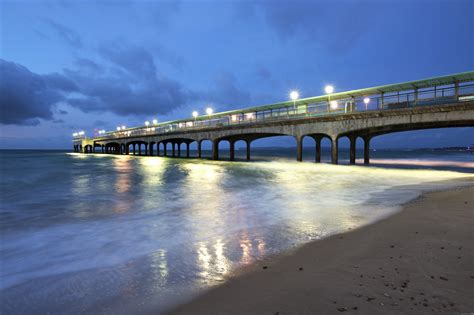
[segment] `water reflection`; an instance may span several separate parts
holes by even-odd
[[[169,272],[168,268],[167,255],[167,251],[164,249],[160,249],[151,255],[151,268],[154,282],[157,286],[162,287],[166,286],[168,279]]]
[[[215,281],[221,281],[226,274],[230,271],[231,264],[230,260],[226,256],[226,246],[222,239],[218,238],[213,242],[204,241],[196,243],[197,260],[197,264],[199,268],[199,275],[200,281],[210,284]]]
[[[113,167],[116,173],[116,180],[114,185],[117,193],[121,194],[125,193],[129,191],[131,187],[131,175],[132,177],[131,170],[131,160],[127,157],[118,157],[113,159]]]
[[[137,159],[138,164],[143,175],[142,186],[155,187],[163,184],[163,175],[166,169],[167,163],[167,159],[163,158],[151,157],[144,157]]]

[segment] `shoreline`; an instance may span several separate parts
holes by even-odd
[[[474,306],[470,293],[474,291],[474,210],[474,186],[448,188],[441,191],[428,192],[402,205],[402,210],[381,220],[360,228],[311,242],[291,251],[267,258],[235,273],[227,282],[204,293],[191,301],[171,310],[168,314],[299,314],[322,313],[394,313],[473,312]]]

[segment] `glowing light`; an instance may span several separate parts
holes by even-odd
[[[145,126],[149,126],[150,122],[149,121],[145,121]]]
[[[121,129],[120,125],[118,128],[117,126],[117,131],[120,131]]]
[[[330,102],[331,109],[337,109],[338,105],[338,102],[333,100],[333,101]]]
[[[327,85],[325,88],[325,92],[328,94],[330,94],[334,92],[334,87],[331,85]]]
[[[152,123],[155,125],[158,124],[158,120],[157,119],[153,119]]]
[[[290,98],[293,100],[297,100],[299,97],[299,92],[295,90],[294,90],[290,92]]]
[[[81,134],[81,136],[85,134],[85,132],[84,131],[80,131],[79,134],[80,136]]]
[[[231,118],[232,123],[233,122],[237,121],[238,117],[237,115],[232,115]]]
[[[78,134],[77,133],[73,133],[73,137],[76,137]]]
[[[206,109],[206,113],[209,115],[211,115],[213,113],[213,109],[209,107],[209,108]]]
[[[365,104],[369,104],[370,100],[371,99],[367,97],[363,99],[363,101]]]
[[[121,126],[121,129],[124,130],[126,129],[126,126]]]
[[[192,114],[192,116],[195,118],[199,116],[197,115],[199,115],[197,111],[193,111]]]
[[[254,117],[254,113],[246,113],[247,120],[248,119],[252,119]]]

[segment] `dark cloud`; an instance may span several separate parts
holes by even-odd
[[[221,73],[215,78],[214,83],[214,87],[207,92],[202,92],[198,93],[197,97],[205,101],[209,101],[216,104],[220,106],[219,110],[222,110],[239,107],[240,108],[249,106],[251,101],[251,94],[239,87],[238,82],[235,76],[229,73]]]
[[[250,94],[239,87],[237,80],[232,74],[223,73],[216,77],[213,87],[207,91],[191,91],[178,82],[159,73],[153,56],[143,48],[121,44],[113,46],[102,46],[99,51],[101,58],[100,62],[84,58],[75,59],[74,67],[65,69],[61,72],[42,75],[33,73],[23,66],[11,62],[1,61],[2,74],[1,95],[2,113],[0,123],[7,124],[38,124],[40,119],[53,120],[55,115],[68,113],[54,107],[58,102],[66,103],[85,112],[108,112],[123,116],[136,115],[141,116],[158,115],[166,115],[192,102],[211,102],[221,109],[229,108],[236,105],[247,106],[251,99]]]
[[[79,34],[73,30],[50,19],[43,19],[43,22],[47,25],[56,33],[59,38],[68,44],[75,48],[82,48],[83,46],[81,38]]]
[[[110,44],[101,46],[99,52],[105,63],[100,66],[95,62],[85,59],[76,60],[77,69],[64,69],[65,75],[76,83],[83,97],[69,98],[69,104],[86,112],[97,111],[107,111],[122,115],[141,115],[166,114],[186,104],[193,93],[174,80],[159,74],[153,56],[146,50],[140,47],[136,47],[123,44]]]
[[[303,1],[264,1],[256,3],[255,10],[262,13],[266,22],[276,33],[283,40],[288,40],[297,37],[300,39],[309,40],[318,45],[329,50],[335,54],[343,54],[352,47],[369,28],[370,24],[373,23],[377,15],[373,14],[375,5],[368,2],[356,1],[338,1],[329,3],[324,1]],[[364,10],[366,14],[353,14]],[[259,17],[258,13],[249,15]]]
[[[39,118],[49,120],[53,118],[52,106],[63,99],[62,92],[71,88],[69,80],[59,75],[44,76],[33,73],[23,66],[12,62],[5,61],[0,59],[0,123],[5,124],[35,125],[40,123]]]

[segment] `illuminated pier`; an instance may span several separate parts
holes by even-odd
[[[191,118],[159,123],[155,120],[151,122],[147,121],[144,126],[129,128],[122,126],[113,131],[100,130],[93,138],[87,138],[83,132],[75,133],[73,141],[75,152],[113,154],[123,154],[182,157],[181,150],[184,144],[185,157],[190,157],[190,144],[197,142],[197,159],[202,157],[201,143],[209,139],[212,143],[212,159],[219,160],[219,144],[223,141],[229,141],[230,161],[235,159],[235,142],[243,140],[246,144],[246,159],[250,160],[251,142],[257,139],[275,136],[291,136],[295,138],[297,146],[296,159],[302,162],[302,145],[304,137],[312,137],[315,141],[315,162],[321,162],[321,139],[328,138],[331,142],[331,159],[333,164],[338,164],[338,141],[343,137],[348,137],[350,141],[350,163],[354,165],[356,158],[356,140],[360,137],[364,142],[364,163],[368,164],[370,159],[370,140],[379,135],[396,132],[432,128],[474,126],[474,71],[462,73],[422,80],[336,93],[332,86],[327,86],[325,95],[301,99],[295,90],[290,95],[291,101],[217,113],[208,108],[205,115],[201,116],[195,111]]]

